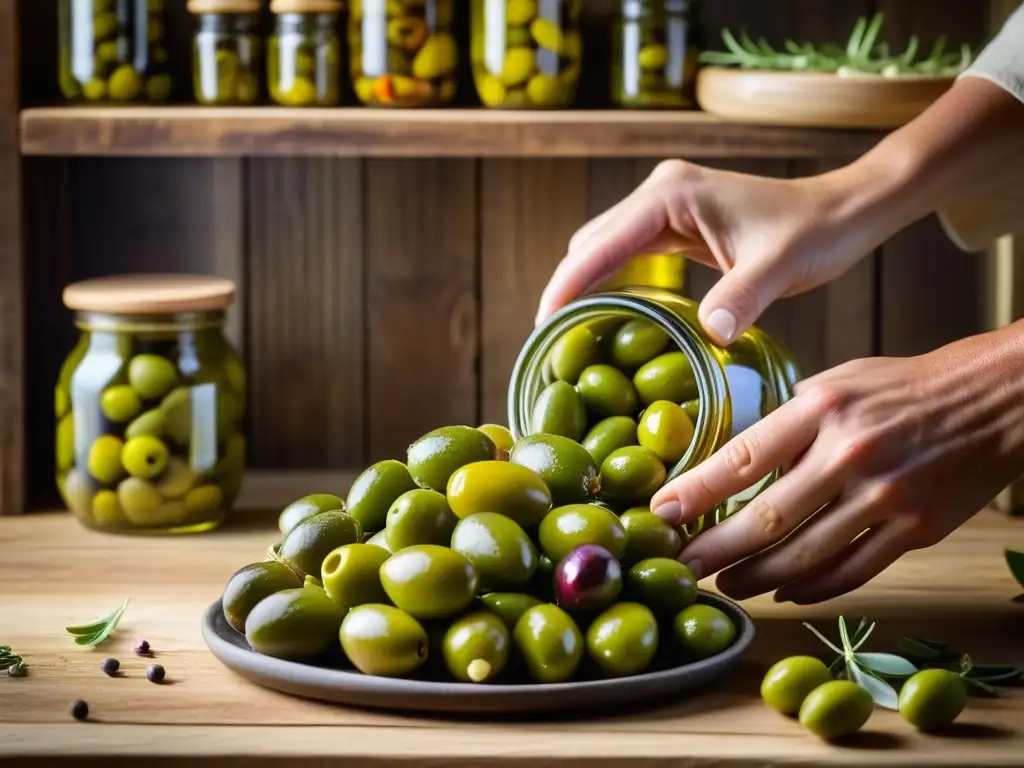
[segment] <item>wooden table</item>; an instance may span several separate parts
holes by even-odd
[[[870,648],[886,651],[901,634],[913,634],[951,641],[980,661],[1024,663],[1024,605],[1010,601],[1020,591],[1003,563],[1004,546],[1024,547],[1024,525],[986,511],[939,547],[911,554],[855,595],[812,608],[776,605],[768,597],[745,604],[757,619],[758,638],[743,667],[718,689],[651,711],[639,710],[574,722],[504,722],[437,719],[350,710],[301,700],[255,687],[222,667],[204,647],[199,632],[200,616],[238,566],[260,558],[275,534],[273,517],[250,514],[219,531],[201,536],[167,539],[110,536],[88,532],[63,513],[0,519],[0,643],[13,645],[32,667],[27,679],[0,678],[0,763],[37,766],[200,766],[469,765],[660,765],[894,764],[899,765],[1024,765],[1024,688],[997,700],[974,699],[951,735],[919,736],[894,713],[877,709],[864,732],[844,747],[824,745],[760,703],[757,689],[766,666],[786,654],[822,650],[800,621],[809,619],[835,637],[834,617],[865,615],[880,622]],[[104,616],[130,594],[132,601],[118,632],[101,650],[76,647],[62,627]],[[160,687],[145,680],[145,660],[132,655],[133,642],[147,637],[169,676]],[[90,702],[91,722],[71,720],[67,704],[78,697]],[[105,678],[98,666],[107,655],[121,659],[123,678]]]

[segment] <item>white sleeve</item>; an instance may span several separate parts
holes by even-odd
[[[981,251],[1002,235],[1024,235],[1024,156],[1019,163],[1010,163],[991,173],[952,200],[947,201],[938,211],[939,219],[948,236],[964,251]],[[999,86],[1024,102],[1024,4],[1010,16],[999,33],[959,78],[973,77],[985,79]]]

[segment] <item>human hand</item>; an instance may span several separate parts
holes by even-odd
[[[1024,470],[1024,328],[1019,326],[972,338],[923,356],[903,359],[884,358],[855,360],[801,382],[793,399],[735,438],[707,460],[658,491],[650,508],[673,524],[692,521],[777,468],[792,465],[790,470],[733,516],[697,536],[679,556],[700,578],[719,572],[717,587],[738,600],[775,590],[775,600],[804,604],[829,599],[860,587],[908,551],[936,544],[977,512]]]
[[[879,188],[866,183],[868,164],[805,179],[776,179],[710,169],[675,159],[659,164],[648,178],[625,199],[581,228],[571,239],[568,252],[556,270],[542,296],[537,318],[538,324],[564,304],[603,281],[635,254],[683,251],[688,258],[720,269],[725,275],[703,300],[698,315],[708,334],[720,344],[728,344],[746,330],[774,299],[813,288],[839,275],[877,244],[885,233],[870,224],[871,215],[857,217],[857,212],[869,212],[864,191]]]

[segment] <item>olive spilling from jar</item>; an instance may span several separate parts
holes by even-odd
[[[390,677],[424,674],[453,682],[485,684],[524,676],[535,683],[559,683],[590,675],[617,677],[641,674],[655,667],[660,654],[669,663],[698,661],[726,651],[736,640],[736,628],[728,614],[701,601],[693,573],[676,559],[682,542],[677,532],[648,511],[634,509],[620,516],[595,496],[602,482],[592,457],[580,444],[559,435],[536,434],[513,441],[503,429],[454,425],[431,431],[411,443],[403,460],[388,459],[369,466],[354,482],[346,501],[334,493],[313,493],[287,505],[279,521],[285,539],[270,549],[267,562],[250,564],[234,574],[223,591],[223,611],[230,625],[247,636],[253,649],[267,655],[333,664],[339,652],[362,674]]]
[[[455,72],[458,61],[457,45],[452,30],[454,0],[388,0],[387,4],[353,0],[350,19],[351,74],[357,96],[366,105],[378,107],[421,107],[448,103],[454,98],[456,90]]]
[[[474,79],[479,97],[486,107],[514,109],[543,109],[569,106],[574,99],[581,67],[582,49],[579,21],[581,0],[556,0],[540,3],[535,0],[500,0],[496,2],[474,0],[471,10],[472,21],[471,48]]]
[[[122,353],[113,372],[109,368],[109,358],[93,359],[81,344],[66,362],[57,385],[55,403],[57,420],[56,447],[58,486],[69,509],[86,524],[108,530],[152,529],[161,530],[187,529],[218,523],[239,491],[245,466],[245,439],[241,430],[245,407],[245,374],[236,356],[211,353],[198,369],[185,373],[186,357],[175,340],[153,340],[129,334],[95,331]],[[107,383],[97,389],[94,382],[98,375],[108,376]]]
[[[118,3],[113,0],[59,0],[59,85],[65,98],[72,101],[128,103],[133,102],[165,103],[171,96],[172,83],[168,68],[168,52],[165,35],[164,0],[147,0],[131,3]]]

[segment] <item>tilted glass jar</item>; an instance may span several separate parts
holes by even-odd
[[[268,42],[268,90],[273,101],[284,106],[334,106],[340,102],[341,42],[338,26],[342,5],[340,0],[271,0],[270,9],[275,15],[275,29]]]
[[[485,106],[495,108],[524,109],[565,108],[574,101],[581,68],[582,44],[580,29],[581,0],[473,0],[471,10],[471,55],[474,80],[479,97]]]
[[[698,47],[697,0],[623,0],[621,14],[615,25],[612,67],[612,100],[619,106],[637,108],[687,108],[695,105],[694,90],[699,52]]]
[[[454,0],[352,0],[349,25],[350,69],[356,95],[366,106],[408,108],[437,106],[450,103],[456,95],[456,70],[458,63],[458,50],[453,31]]]
[[[171,97],[172,81],[169,72],[164,16],[164,0],[58,0],[58,75],[61,93],[69,101],[120,103],[141,102],[164,103]]]
[[[66,505],[85,526],[106,531],[160,533],[198,532],[217,526],[227,514],[240,489],[245,467],[246,376],[242,363],[223,333],[225,311],[235,295],[232,282],[213,277],[152,275],[97,279],[74,284],[65,289],[64,303],[75,311],[80,340],[63,364],[55,390],[57,484]]]
[[[534,330],[520,352],[513,371],[508,392],[508,416],[510,428],[516,440],[530,433],[534,407],[543,389],[554,378],[547,360],[554,345],[570,330],[582,326],[590,329],[605,350],[609,338],[628,320],[645,319],[668,335],[668,351],[682,351],[686,366],[676,383],[686,392],[677,401],[694,421],[694,434],[680,459],[666,467],[666,483],[702,462],[733,437],[791,398],[800,374],[796,362],[783,344],[754,327],[726,349],[715,345],[705,334],[697,318],[697,302],[670,291],[651,287],[636,287],[594,294],[579,299],[562,308]],[[732,515],[780,476],[776,470],[681,532],[688,538]]]
[[[262,64],[262,42],[259,34],[260,0],[189,0],[187,9],[198,18],[193,48],[193,82],[194,96],[199,104],[227,106],[250,105],[259,101]]]

